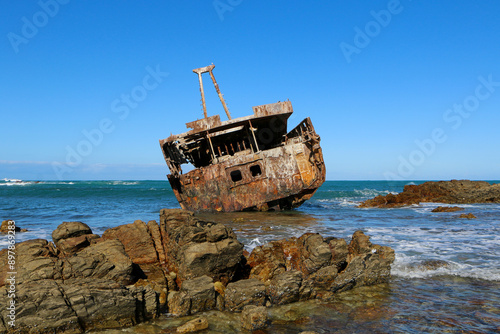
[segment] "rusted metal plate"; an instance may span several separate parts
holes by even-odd
[[[221,125],[220,115],[215,115],[209,117],[190,122],[186,123],[186,127],[192,129],[194,133],[195,132],[206,130],[210,128],[215,127]]]
[[[293,109],[290,101],[286,101],[284,102],[280,102],[269,104],[257,106],[252,107],[255,116],[259,117],[260,116],[273,115],[283,113],[293,113]]]
[[[325,180],[326,171],[318,136],[309,118],[305,119],[291,131],[286,134],[286,122],[293,109],[290,101],[253,107],[254,115],[221,122],[218,115],[187,123],[192,130],[159,141],[167,164],[171,172],[167,177],[182,208],[197,211],[222,211],[227,212],[249,210],[291,209],[297,207],[312,196]],[[189,162],[196,168],[187,173],[182,173],[181,165]],[[212,72],[213,68],[207,67],[194,71],[200,75],[204,71]]]

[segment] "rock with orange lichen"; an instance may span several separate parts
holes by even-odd
[[[348,245],[338,239],[325,239],[317,234],[306,234],[298,238],[285,239],[257,247],[253,250],[248,259],[251,270],[250,277],[259,279],[264,282],[269,282],[268,293],[271,302],[278,304],[305,299],[329,297],[335,292],[348,290],[356,286],[370,285],[385,282],[390,278],[390,266],[394,260],[394,250],[389,247],[372,244],[367,236],[361,231],[356,231]]]
[[[360,208],[376,207],[383,208],[391,208],[417,204],[424,202],[429,202],[453,204],[484,203],[500,203],[500,184],[491,184],[485,181],[452,180],[450,181],[431,181],[418,185],[406,185],[402,193],[396,194],[389,194],[385,196],[380,195],[372,199],[367,200],[359,205]]]

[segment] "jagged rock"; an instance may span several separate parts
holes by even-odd
[[[147,312],[153,312],[152,305],[157,305],[158,309],[157,312],[166,312],[167,308],[167,303],[168,291],[167,287],[161,284],[156,281],[151,281],[140,279],[133,285],[137,288],[142,287],[155,293],[155,297],[156,295],[155,300],[151,299],[154,297],[148,290],[148,295],[144,297],[146,297],[146,303],[145,305],[147,310],[152,310]],[[141,289],[137,289],[137,291],[141,291]]]
[[[295,302],[299,300],[299,292],[302,281],[302,273],[297,270],[292,270],[280,274],[276,276],[272,279],[270,284],[267,290],[267,293],[272,304],[279,305]]]
[[[52,239],[57,246],[59,240],[63,239],[72,238],[87,234],[92,234],[92,231],[88,225],[81,222],[64,222],[58,226],[52,233]]]
[[[16,286],[16,330],[23,332],[47,333],[51,332],[82,333],[88,330],[96,329],[129,327],[141,321],[156,317],[158,308],[155,302],[157,298],[155,292],[143,287],[133,287],[127,288],[114,281],[91,278],[93,279],[73,279],[65,281],[57,280],[45,280],[26,282]],[[6,287],[1,287],[0,294],[4,293]],[[0,314],[4,314],[4,310],[0,309]]]
[[[91,277],[111,279],[121,283],[128,284],[132,282],[132,263],[124,251],[123,246],[118,240],[110,240],[94,244],[87,247],[80,251],[77,256],[67,256],[61,253],[58,258],[58,252],[47,240],[39,239],[35,239],[16,244],[16,251],[17,255],[16,264],[16,268],[17,272],[16,279],[19,283],[49,279],[58,279],[81,278]],[[0,267],[0,286],[5,285],[5,278],[7,270],[6,261],[6,255],[7,251],[4,250],[0,252],[0,263],[5,264]]]
[[[306,300],[314,298],[328,298],[332,293],[331,289],[336,278],[338,274],[337,266],[331,265],[322,268],[308,277],[303,281],[299,292],[300,300]]]
[[[264,283],[256,279],[244,279],[236,282],[230,283],[227,286],[225,292],[225,308],[231,311],[241,311],[245,305],[250,305],[262,306],[265,304],[266,294],[266,289]]]
[[[216,280],[227,283],[232,280],[237,270],[242,266],[243,256],[243,245],[237,240],[236,236],[232,230],[219,223],[207,222],[197,219],[190,211],[175,209],[162,209],[160,215],[160,229],[162,236],[163,244],[166,254],[167,269],[177,273],[177,283],[179,284],[184,280],[206,275]]]
[[[54,280],[39,280],[17,284],[16,289],[16,310],[15,329],[20,332],[33,332],[37,333],[64,332],[83,333],[83,329],[80,324],[77,314],[67,303],[64,291],[61,287],[61,283]]]
[[[307,275],[315,272],[319,269],[331,263],[332,253],[330,248],[321,235],[312,233],[310,234],[305,234],[297,240],[302,243],[305,251],[301,254],[303,258],[304,268],[303,273],[304,271]]]
[[[250,277],[260,279],[258,280],[264,281],[268,280],[277,275],[287,270],[284,252],[283,248],[284,248],[283,241],[274,241],[254,248],[248,258],[248,264],[251,268]]]
[[[390,275],[390,265],[394,260],[394,251],[388,247],[382,247],[371,243],[368,236],[357,230],[348,246],[345,241],[333,238],[327,239],[311,234],[306,234],[298,238],[293,238],[276,241],[255,248],[249,257],[248,263],[252,268],[250,277],[259,279],[264,282],[271,280],[272,289],[268,289],[269,297],[272,303],[287,303],[276,297],[280,295],[275,287],[279,285],[277,282],[273,283],[274,278],[286,277],[287,273],[299,270],[302,274],[302,282],[296,277],[292,295],[285,297],[294,300],[303,300],[313,298],[330,298],[333,293],[350,289],[355,286],[369,285],[387,281]],[[326,249],[331,253],[326,255]]]
[[[219,281],[214,283],[214,289],[216,292],[216,307],[219,311],[223,311],[225,308],[225,298],[224,300],[225,295],[225,291],[226,287],[220,282]]]
[[[347,243],[344,239],[340,239],[332,237],[327,239],[332,255],[332,264],[336,266],[339,270],[344,267],[345,267],[347,259],[348,251]]]
[[[191,299],[186,291],[170,291],[168,294],[168,309],[169,313],[178,316],[185,316],[190,314],[191,306]]]
[[[105,231],[102,236],[103,240],[118,239],[123,244],[125,251],[134,263],[141,264],[149,264],[158,262],[158,258],[154,244],[146,224],[142,220],[137,220],[131,224],[121,225],[117,227],[111,228]]]
[[[315,272],[319,269],[332,263],[332,260],[339,263],[345,261],[344,254],[340,249],[340,244],[334,255],[330,245],[320,234],[307,233],[298,238],[293,238],[280,240],[271,242],[265,245],[256,247],[252,252],[248,258],[248,265],[252,268],[250,272],[250,277],[265,281],[269,280],[285,271],[298,270],[307,276]]]
[[[318,234],[308,233],[298,238],[283,239],[255,248],[246,261],[243,257],[242,244],[238,242],[232,230],[220,224],[201,221],[185,210],[162,210],[161,223],[138,221],[106,231],[102,238],[92,234],[89,227],[79,222],[62,223],[53,233],[55,244],[41,239],[31,240],[16,244],[16,283],[18,298],[16,322],[20,332],[48,333],[53,332],[80,333],[89,330],[129,326],[154,317],[165,311],[181,316],[214,309],[236,311],[245,310],[242,320],[250,330],[261,328],[266,321],[264,308],[247,307],[287,303],[313,298],[330,298],[336,292],[363,285],[369,285],[387,281],[390,274],[390,265],[394,260],[394,251],[390,248],[372,244],[367,236],[360,231],[355,232],[348,246],[344,239],[324,238]],[[7,296],[7,249],[0,251],[0,296]],[[5,327],[7,312],[6,303],[0,305],[0,333]],[[238,279],[250,275],[249,279]]]
[[[159,226],[157,222],[153,220],[147,223],[147,227],[150,235],[151,235],[158,258],[160,265],[164,265],[166,263],[165,252],[164,248],[163,247],[161,234]]]
[[[474,214],[470,213],[466,214],[462,214],[458,217],[460,218],[471,219],[475,219],[477,218]]]
[[[374,198],[361,203],[359,207],[363,208],[370,207],[377,207],[384,208],[399,207],[407,205],[418,204],[421,202],[429,202],[455,204],[486,203],[500,203],[500,184],[493,184],[483,181],[455,180],[449,181],[432,181],[426,182],[420,185],[405,185],[403,192],[396,195],[390,194],[384,196],[380,195]]]
[[[373,247],[372,243],[370,242],[369,237],[365,235],[362,231],[358,230],[359,231],[355,231],[353,235],[350,243],[348,246],[348,254],[352,257],[357,256],[361,254],[369,253],[372,251]]]
[[[45,279],[56,279],[61,278],[60,270],[56,269],[56,264],[58,260],[54,249],[46,240],[40,239],[34,239],[16,244],[16,261],[15,268],[17,272],[16,277],[17,284],[19,284],[25,281],[35,281]],[[5,279],[8,271],[7,260],[7,249],[0,251],[0,286],[5,285]]]
[[[65,281],[60,287],[64,294],[66,300],[71,308],[76,314],[80,322],[86,330],[105,328],[115,328],[131,326],[142,320],[153,318],[153,314],[148,317],[144,317],[144,310],[137,306],[145,303],[143,294],[136,291],[127,289],[120,284],[112,280],[92,279],[73,279]]]
[[[103,240],[118,239],[123,245],[126,253],[136,266],[134,274],[138,277],[142,278],[146,278],[151,281],[156,281],[166,286],[167,284],[164,272],[161,267],[159,262],[159,258],[154,240],[151,235],[148,226],[143,221],[137,220],[134,223],[120,226],[106,230],[102,237]],[[152,222],[149,226],[153,226]]]
[[[268,310],[263,306],[248,305],[243,308],[241,316],[241,326],[245,329],[252,331],[259,329],[265,328],[267,324],[266,323],[268,319]]]
[[[66,256],[73,254],[90,245],[96,242],[100,237],[100,236],[93,234],[86,234],[81,236],[64,239],[59,240],[57,246],[58,250],[62,252]]]
[[[62,279],[77,278],[83,278],[90,277],[110,279],[123,284],[130,284],[133,282],[132,271],[133,271],[132,262],[126,253],[120,241],[116,240],[104,240],[81,250],[77,256],[72,256],[62,259],[57,263],[61,268]]]
[[[465,210],[463,208],[455,206],[439,206],[435,208],[430,212],[453,212]]]
[[[347,265],[344,271],[338,274],[329,290],[332,292],[343,291],[351,289],[355,286],[371,285],[386,282],[390,276],[390,264],[395,260],[394,250],[389,247],[385,246],[374,245],[369,241],[369,237],[365,235],[362,231],[356,231],[353,235],[351,242],[348,246],[349,252]]]
[[[208,322],[207,318],[203,317],[199,317],[197,318],[192,320],[179,327],[176,329],[177,333],[190,333],[206,329],[208,328]]]
[[[5,234],[10,232],[8,231],[21,232],[26,232],[29,230],[22,228],[21,228],[16,225],[15,226],[15,221],[11,220],[3,220],[0,227],[0,233],[4,233]]]
[[[211,278],[207,276],[202,276],[193,279],[184,281],[181,290],[186,292],[188,296],[191,300],[191,304],[190,313],[195,313],[214,309],[216,305],[216,296],[213,282]]]

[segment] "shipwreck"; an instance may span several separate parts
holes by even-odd
[[[319,139],[309,117],[300,122],[295,128],[287,133],[287,122],[293,111],[290,101],[280,102],[253,107],[253,115],[232,119],[213,73],[214,64],[192,71],[198,75],[204,118],[186,124],[189,131],[160,140],[160,145],[170,172],[167,176],[174,193],[182,208],[198,212],[202,211],[221,212],[256,210],[288,210],[299,206],[311,197],[325,180],[326,171]],[[229,120],[221,121],[219,115],[207,116],[202,74],[208,72]],[[190,164],[195,168],[183,174],[181,165]]]

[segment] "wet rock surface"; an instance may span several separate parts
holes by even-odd
[[[241,320],[242,326],[245,329],[252,331],[259,329],[266,328],[266,323],[268,319],[268,311],[266,307],[262,306],[247,305],[243,309],[241,316]]]
[[[189,321],[183,325],[178,327],[176,331],[178,333],[190,333],[200,331],[208,328],[208,322],[207,318],[204,317],[200,317]]]
[[[385,196],[380,195],[374,198],[361,203],[360,208],[376,207],[383,208],[390,208],[416,204],[423,202],[429,202],[453,204],[492,203],[500,203],[500,184],[493,184],[483,181],[455,180],[449,181],[432,181],[417,185],[406,185],[402,193],[396,194],[389,194]]]
[[[0,233],[5,234],[9,233],[9,231],[20,232],[26,232],[29,230],[22,228],[21,228],[15,225],[14,221],[10,220],[3,220],[0,226]]]
[[[53,233],[54,243],[41,239],[31,240],[16,244],[16,286],[17,300],[16,327],[10,332],[65,333],[82,333],[89,330],[128,327],[168,312],[179,317],[217,309],[241,313],[241,327],[253,330],[265,328],[267,320],[267,306],[282,305],[309,299],[330,299],[335,293],[361,286],[386,282],[390,274],[390,266],[394,259],[394,252],[391,248],[372,244],[362,231],[355,232],[349,245],[343,239],[325,238],[318,234],[308,233],[298,238],[283,239],[255,248],[247,259],[243,255],[243,245],[237,240],[233,231],[222,224],[200,220],[187,210],[161,210],[160,225],[153,221],[146,223],[139,221],[109,229],[100,238],[85,224],[77,222],[63,222]],[[6,296],[9,276],[7,269],[7,249],[0,251],[0,295]],[[0,305],[0,323],[7,324],[7,311],[4,305]],[[198,323],[205,327],[205,321],[197,321],[183,330],[196,330]]]
[[[462,211],[465,209],[463,208],[462,208],[454,206],[439,206],[435,208],[430,212],[451,212]]]

